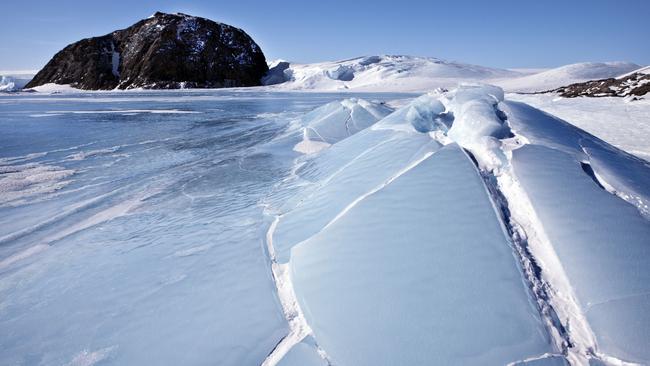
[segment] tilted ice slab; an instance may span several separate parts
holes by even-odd
[[[566,152],[582,162],[587,163],[597,176],[600,183],[608,190],[636,207],[645,217],[650,217],[650,166],[647,162],[610,145],[590,134],[570,124],[522,103],[516,102],[505,102],[502,106],[509,118],[509,124],[516,134],[522,136],[532,144],[546,146]]]
[[[296,145],[295,150],[299,152],[308,153],[312,153],[355,134],[360,131],[370,126],[392,112],[392,109],[380,103],[366,101],[366,100],[354,98],[350,98],[341,101],[337,101],[329,103],[312,111],[304,116],[303,121],[305,125],[303,129],[303,141]]]
[[[280,211],[279,223],[273,237],[273,243],[278,261],[284,263],[289,260],[290,248],[313,235],[324,227],[349,205],[364,194],[383,185],[393,176],[427,154],[438,149],[441,145],[426,134],[417,132],[415,127],[429,130],[443,122],[437,116],[445,110],[441,103],[431,106],[434,97],[425,95],[366,129],[333,145],[316,156],[305,158],[296,172],[299,179],[292,185],[303,185],[295,196],[287,199]],[[331,118],[330,122],[339,123],[344,116],[339,115],[338,121]]]
[[[324,227],[349,205],[362,195],[380,186],[410,163],[441,146],[424,134],[401,132],[367,130],[346,141],[331,147],[327,152],[305,166],[301,172],[305,177],[318,178],[311,187],[305,189],[295,207],[281,216],[273,240],[278,261],[285,262],[289,261],[290,248],[320,231]],[[343,164],[338,165],[341,157],[347,158]],[[364,150],[359,150],[359,146],[363,146]],[[327,169],[336,166],[336,170]]]
[[[531,247],[532,260],[541,266],[541,287],[550,286],[549,299],[540,299],[556,308],[564,329],[557,329],[561,333],[567,332],[570,360],[580,363],[596,357],[601,361],[618,364],[619,360],[646,363],[650,361],[647,346],[650,335],[648,324],[650,264],[650,225],[648,221],[648,205],[650,194],[650,167],[647,162],[630,155],[567,123],[524,104],[506,101],[490,87],[464,85],[440,98],[455,118],[447,136],[470,151],[485,175],[496,182],[495,189],[501,189],[507,214],[515,211],[515,217],[504,217]]]
[[[650,263],[648,211],[650,176],[648,163],[611,146],[580,129],[522,103],[505,101],[500,88],[468,83],[452,91],[428,93],[354,135],[340,139],[317,154],[303,156],[277,197],[291,197],[273,209],[277,215],[272,238],[276,261],[291,268],[292,300],[297,301],[316,343],[298,342],[284,356],[281,362],[312,357],[323,351],[331,363],[339,365],[390,364],[473,364],[562,365],[568,360],[576,364],[620,364],[625,361],[648,363],[648,330]]]
[[[527,145],[513,152],[513,169],[520,183],[527,193],[551,243],[574,290],[582,310],[596,338],[597,351],[623,360],[646,363],[650,362],[650,351],[647,347],[650,336],[650,245],[650,225],[635,208],[599,187],[580,167],[580,163],[571,156],[560,151],[541,146]]]
[[[586,133],[560,120],[521,103],[506,102],[503,106],[509,122],[516,134],[525,138],[529,144],[512,152],[512,168],[517,179],[529,198],[552,248],[559,261],[577,299],[577,306],[586,320],[594,338],[593,352],[606,360],[610,357],[620,360],[643,363],[650,363],[650,353],[647,346],[650,335],[650,248],[650,226],[647,215],[650,169],[647,163],[621,151]]]
[[[552,351],[546,331],[530,298],[510,246],[480,178],[471,162],[456,145],[450,145],[402,171],[384,186],[359,199],[319,233],[293,248],[291,261],[292,277],[297,297],[316,338],[335,365],[457,364],[506,364]]]

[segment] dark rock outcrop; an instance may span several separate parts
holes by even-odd
[[[643,72],[636,72],[617,78],[612,78],[576,83],[548,91],[560,94],[561,96],[570,98],[583,96],[592,97],[640,97],[650,92],[650,74]]]
[[[158,12],[151,17],[140,21],[130,27],[99,37],[88,38],[69,45],[55,55],[26,87],[33,87],[48,83],[69,84],[76,88],[91,90],[144,88],[155,89],[240,87],[260,85],[260,81],[269,69],[260,47],[243,30],[207,19],[181,14],[167,14]]]

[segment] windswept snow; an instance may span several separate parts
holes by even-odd
[[[76,172],[72,169],[67,169],[61,166],[38,163],[14,164],[8,164],[0,160],[0,207],[7,205],[11,205],[26,201],[35,196],[53,192],[63,188],[71,182],[70,177]]]

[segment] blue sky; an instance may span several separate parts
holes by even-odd
[[[0,33],[0,70],[38,69],[44,65],[53,54],[68,44],[82,38],[106,34],[113,30],[124,28],[158,10],[168,12],[182,12],[224,22],[244,29],[257,41],[269,59],[281,58],[299,62],[311,62],[341,59],[370,54],[404,54],[434,57],[496,67],[551,67],[575,62],[621,60],[634,62],[644,65],[650,64],[649,28],[650,0],[476,1],[449,0],[443,1],[409,0],[290,1],[272,0],[182,1],[117,0],[103,1],[75,0],[11,0],[2,3],[3,24]]]

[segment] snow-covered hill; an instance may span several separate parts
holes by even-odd
[[[395,55],[361,57],[340,61],[306,64],[296,64],[283,61],[277,61],[271,64],[271,70],[264,82],[267,86],[274,84],[274,89],[337,91],[335,90],[369,91],[377,92],[382,91],[424,91],[441,87],[449,87],[457,85],[459,81],[471,81],[510,78],[525,75],[519,72],[441,60],[436,58]]]
[[[616,77],[604,78],[566,85],[549,91],[558,94],[563,97],[568,97],[570,98],[582,96],[593,97],[609,97],[613,96],[620,97],[627,97],[631,99],[638,99],[650,92],[650,67],[644,67]]]
[[[632,71],[640,68],[642,66],[628,62],[607,62],[601,63],[589,62],[566,65],[526,76],[495,81],[494,83],[511,92],[531,92],[546,91],[570,84],[592,80],[596,80],[615,77]]]
[[[628,62],[589,62],[572,64],[546,70],[526,69],[500,69],[441,60],[436,58],[428,57],[382,55],[361,57],[340,61],[306,64],[292,63],[280,60],[270,63],[271,70],[262,83],[266,85],[273,85],[272,89],[289,90],[340,91],[346,90],[355,91],[376,91],[405,92],[426,91],[441,87],[445,88],[454,87],[461,81],[486,81],[500,86],[509,92],[528,92],[545,91],[573,83],[615,77],[640,68],[641,66]]]

